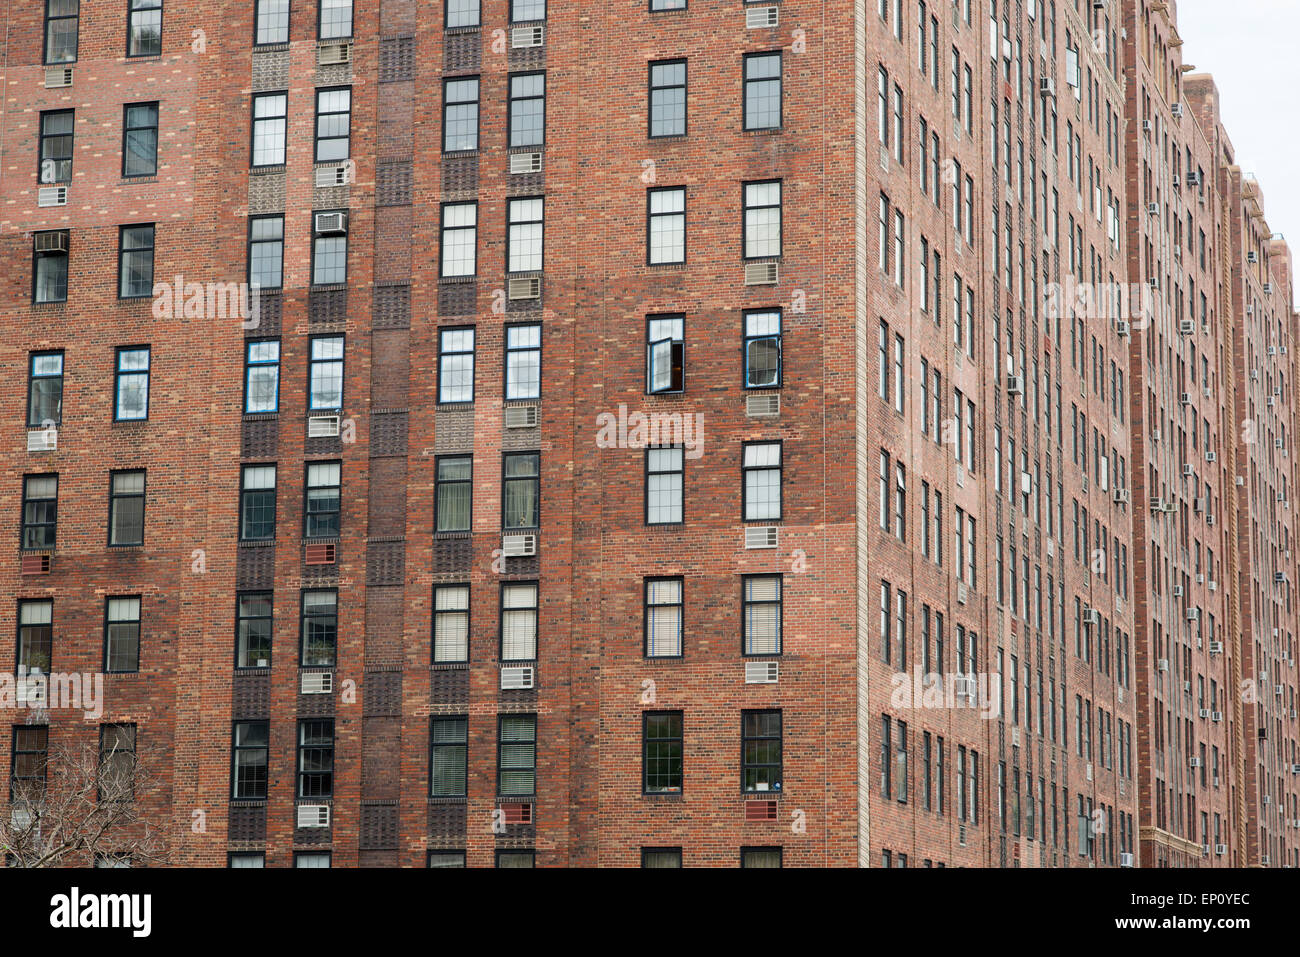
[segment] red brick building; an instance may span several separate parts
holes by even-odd
[[[140,814],[167,830],[170,861],[203,866],[1100,866],[1295,863],[1294,576],[1285,494],[1293,483],[1289,260],[1232,160],[1211,95],[1189,80],[1185,113],[1169,10],[1126,2],[644,0],[583,6],[535,0],[217,2],[194,11],[50,0],[9,23],[0,132],[0,242],[14,266],[0,284],[0,366],[15,420],[0,488],[20,546],[0,571],[0,657],[12,653],[15,689],[41,675],[103,675],[102,708],[13,706],[0,749],[12,786],[0,803],[12,821],[70,742],[134,753],[159,779]],[[1243,445],[1233,421],[1250,415],[1279,446]],[[1126,312],[1134,285],[1155,290],[1155,321]],[[1253,676],[1264,698],[1247,705],[1240,682]]]

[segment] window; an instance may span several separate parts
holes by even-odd
[[[128,801],[132,799],[136,753],[136,726],[132,724],[105,724],[100,726],[99,756],[97,782],[97,798],[102,801]]]
[[[683,59],[649,63],[649,134],[650,138],[686,135],[687,129],[687,61]]]
[[[472,456],[442,456],[437,459],[435,491],[435,528],[437,532],[466,532],[470,530],[472,493]]]
[[[427,867],[432,868],[462,868],[466,867],[465,858],[465,851],[428,851]]]
[[[54,548],[56,542],[58,475],[38,475],[24,477],[21,546],[25,550]]]
[[[539,324],[511,325],[506,327],[505,400],[510,401],[540,398],[541,329]]]
[[[321,0],[319,10],[319,39],[349,39],[353,33],[353,0]]]
[[[47,777],[48,739],[48,725],[16,725],[13,729],[13,744],[11,753],[10,804],[26,801],[38,802],[44,795]]]
[[[535,867],[535,850],[509,850],[497,849],[495,853],[495,867],[500,868],[521,868],[530,869]]]
[[[466,716],[446,717],[438,716],[430,719],[430,769],[429,780],[431,797],[464,797],[467,793],[467,732],[468,720]]]
[[[470,77],[444,80],[443,133],[443,152],[471,151],[478,149],[479,103],[479,77]]]
[[[298,725],[298,781],[297,798],[332,798],[334,751],[334,719],[313,718],[299,720]]]
[[[643,714],[643,794],[681,793],[683,785],[683,714],[679,711],[666,712],[648,712]]]
[[[114,415],[116,421],[129,421],[144,420],[148,418],[150,351],[148,346],[120,347],[116,350],[115,410]]]
[[[240,593],[237,598],[236,651],[236,668],[268,668],[271,660],[273,612],[273,594],[269,591]]]
[[[680,446],[650,447],[646,451],[646,524],[674,524],[683,522],[684,449]]]
[[[650,11],[654,12],[678,10],[683,10],[687,8],[687,0],[650,0]]]
[[[289,34],[290,0],[256,0],[255,11],[255,45],[264,45],[288,42]]]
[[[139,668],[139,650],[141,619],[141,600],[139,596],[129,597],[110,597],[106,601],[105,646],[105,671],[110,672],[137,672]]]
[[[74,62],[77,58],[79,7],[79,0],[45,0],[44,45],[44,63],[48,65]]]
[[[744,130],[779,129],[782,124],[782,56],[780,52],[747,54],[744,59]]]
[[[742,847],[740,867],[745,868],[781,868],[783,849],[779,847]]]
[[[253,98],[252,147],[252,164],[254,168],[285,165],[285,154],[287,115],[287,92],[257,94]]]
[[[469,586],[465,584],[433,585],[432,662],[437,663],[468,662],[469,618]]]
[[[764,655],[780,655],[782,650],[782,577],[778,575],[754,575],[742,577],[743,654],[751,656]]]
[[[109,545],[143,545],[145,497],[145,470],[112,472],[110,489]]]
[[[778,520],[782,517],[782,444],[778,442],[748,442],[743,445],[743,521]]]
[[[39,303],[65,302],[67,298],[68,254],[68,230],[38,232],[33,234],[33,279],[32,302]]]
[[[438,399],[439,404],[472,403],[474,398],[475,328],[444,328],[439,330]]]
[[[162,11],[162,0],[129,0],[127,57],[161,55]]]
[[[744,184],[744,259],[751,259],[782,256],[782,181],[773,181]]]
[[[500,655],[502,661],[535,661],[537,657],[538,615],[538,583],[507,582],[501,585],[500,636]]]
[[[331,852],[294,852],[294,868],[312,868],[327,869],[331,867]]]
[[[505,796],[532,796],[535,792],[536,764],[536,715],[503,715],[498,717],[498,794]]]
[[[158,102],[128,104],[124,107],[123,134],[123,158],[122,177],[149,176],[155,175],[157,171],[158,121]]]
[[[670,657],[681,657],[683,652],[682,642],[683,628],[683,580],[679,578],[647,578],[644,584],[644,655],[649,658]]]
[[[52,649],[52,600],[22,600],[18,605],[17,667],[29,673],[50,672]]]
[[[534,529],[539,527],[539,453],[512,453],[504,456],[503,481],[503,526],[504,530],[523,529]]]
[[[332,210],[328,211],[317,211],[313,213],[313,236],[312,285],[328,285],[345,283],[347,276],[347,211]]]
[[[150,224],[137,226],[124,226],[119,229],[119,298],[150,297],[153,291],[154,243],[154,226]]]
[[[511,148],[543,146],[545,135],[545,74],[541,72],[513,74],[510,78],[509,97],[508,141]]]
[[[744,339],[743,344],[744,366],[744,384],[746,389],[765,388],[777,388],[781,387],[782,335],[782,314],[780,310],[747,311],[744,316]]]
[[[240,497],[240,541],[274,540],[275,535],[276,497],[276,465],[244,465],[242,471]]]
[[[446,0],[446,25],[447,29],[462,27],[475,27],[480,25],[480,0]]]
[[[337,538],[340,530],[341,478],[341,462],[314,462],[306,464],[305,517],[304,537],[309,538]]]
[[[266,800],[267,766],[270,738],[269,721],[236,721],[231,747],[230,796],[236,800]]]
[[[350,88],[316,90],[315,162],[332,162],[347,159],[350,154],[350,128],[351,94]]]
[[[29,369],[28,428],[49,428],[60,424],[63,387],[63,375],[64,357],[62,352],[48,353],[35,353],[31,355]]]
[[[780,791],[782,787],[782,712],[778,710],[742,711],[742,738],[741,789],[745,792],[757,792]]]
[[[654,394],[681,392],[684,387],[684,317],[651,317],[647,321],[647,393]]]
[[[507,270],[511,273],[541,272],[543,265],[544,201],[542,197],[508,199]]]
[[[641,868],[682,868],[682,849],[678,847],[643,847],[641,853]]]
[[[685,263],[686,254],[686,191],[684,187],[650,189],[647,193],[647,264],[654,265]]]
[[[309,365],[309,411],[325,410],[330,411],[341,409],[344,374],[344,336],[316,336],[311,339]]]
[[[245,375],[245,393],[244,412],[249,414],[278,412],[278,401],[280,362],[280,341],[272,339],[249,341],[246,346]]]
[[[228,852],[228,869],[260,869],[265,868],[265,854],[261,852]]]
[[[73,158],[74,132],[74,110],[69,110],[41,112],[40,121],[38,159],[38,181],[43,184],[65,183],[70,181]]]
[[[446,277],[472,276],[476,274],[477,202],[443,204],[441,230],[441,276]]]
[[[338,622],[337,617],[337,591],[333,589],[303,590],[301,600],[300,660],[303,667],[319,666],[335,667],[336,653]]]
[[[511,0],[511,23],[545,20],[546,16],[546,0]]]
[[[252,217],[249,221],[248,281],[252,291],[263,289],[278,289],[282,287],[284,219],[282,215]]]

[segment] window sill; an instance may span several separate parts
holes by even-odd
[[[110,544],[107,546],[110,552],[138,552],[143,551],[144,547],[143,543],[136,543],[132,544]]]
[[[646,268],[657,271],[678,272],[686,271],[687,263],[683,262],[673,262],[669,263],[647,263]]]
[[[146,418],[135,420],[112,420],[110,424],[110,429],[121,429],[138,431],[142,431],[149,424],[149,420]]]
[[[647,800],[658,802],[675,802],[684,801],[684,793],[680,791],[675,792],[642,792],[642,797]]]
[[[275,543],[275,539],[267,539],[263,540],[240,540],[237,547],[242,548],[251,548],[274,547]]]
[[[271,672],[271,665],[263,666],[243,666],[245,667],[236,666],[233,672],[237,675],[269,675]]]
[[[775,128],[743,129],[741,132],[743,136],[764,136],[779,135],[785,132],[785,127],[773,127]]]
[[[137,176],[122,176],[119,181],[119,186],[147,184],[153,184],[158,182],[158,177],[156,173],[154,174],[144,174]]]
[[[433,806],[445,806],[468,805],[467,796],[428,796],[427,801],[428,805]]]
[[[445,159],[454,159],[471,157],[475,158],[479,157],[481,151],[477,148],[472,149],[458,150],[443,150],[441,155]]]
[[[479,280],[476,274],[474,275],[438,277],[438,285],[457,285],[474,284]]]
[[[481,24],[477,25],[469,25],[445,28],[445,35],[464,35],[481,33],[482,28]]]
[[[278,43],[273,43],[254,45],[252,49],[254,53],[264,53],[288,51],[291,45],[287,42],[280,42]]]
[[[467,530],[465,531],[451,531],[435,532],[433,536],[433,541],[443,541],[466,540],[471,539],[473,535],[472,531]]]
[[[274,421],[279,419],[279,412],[263,412],[259,413],[242,413],[242,421],[246,422],[269,421]]]
[[[436,662],[430,665],[430,671],[437,672],[469,671],[471,665],[467,662]]]
[[[249,167],[250,176],[261,176],[279,174],[285,174],[287,168],[285,164],[274,164],[276,165],[256,166]]]

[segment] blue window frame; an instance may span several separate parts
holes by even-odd
[[[246,347],[244,413],[278,413],[278,405],[280,370],[280,343],[278,339],[249,341]]]

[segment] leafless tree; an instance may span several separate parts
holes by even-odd
[[[160,792],[161,785],[136,750],[133,726],[106,726],[100,747],[89,741],[61,743],[45,749],[48,740],[45,726],[18,726],[33,735],[32,743],[40,748],[16,757],[8,814],[0,814],[0,851],[9,867],[74,867],[94,864],[106,866],[158,866],[167,864],[168,844],[164,830],[149,820],[141,810],[154,803],[149,799]]]

